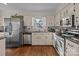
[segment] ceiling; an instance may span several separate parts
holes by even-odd
[[[63,5],[65,4],[63,3],[10,3],[4,4],[0,3],[0,10],[5,10],[5,11],[9,9],[12,9],[19,10],[25,13],[26,11],[26,13],[35,14],[41,14],[54,15],[57,10]]]

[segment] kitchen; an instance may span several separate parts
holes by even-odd
[[[77,3],[8,3],[6,4],[0,3],[0,55],[3,56],[79,56],[79,39],[78,41],[79,37],[79,20],[78,22],[79,14],[78,15],[79,8],[79,4]]]

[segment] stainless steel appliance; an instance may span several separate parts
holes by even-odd
[[[64,38],[61,37],[57,35],[55,35],[56,39],[55,47],[59,55],[64,56]]]
[[[6,18],[4,19],[5,25],[5,31],[6,43],[6,47],[18,47],[22,45],[23,43],[23,35],[22,37],[23,33],[23,27],[22,29],[23,25],[22,22],[23,24],[22,19],[16,18]]]

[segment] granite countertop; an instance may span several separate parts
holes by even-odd
[[[79,38],[71,37],[71,41],[79,45]]]
[[[69,40],[79,45],[79,39],[78,39],[75,37],[65,37],[64,36],[65,40]]]
[[[57,34],[55,34],[61,37],[69,40],[79,45],[79,37],[69,36],[65,36]]]
[[[32,32],[25,32],[22,34],[32,34]]]

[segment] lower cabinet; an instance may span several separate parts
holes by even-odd
[[[52,45],[52,33],[48,32],[42,33],[43,32],[39,33],[32,33],[32,45]]]
[[[66,42],[65,55],[68,56],[79,56],[79,45],[67,39],[66,38]]]
[[[0,42],[0,56],[5,56],[5,39],[1,39]]]
[[[32,44],[32,42],[31,35],[25,34],[24,35],[24,44]]]

